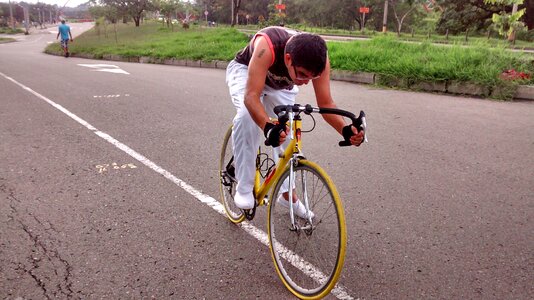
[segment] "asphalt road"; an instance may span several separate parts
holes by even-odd
[[[55,40],[55,34],[43,29],[14,43],[0,44],[0,299],[99,298],[258,299],[292,299],[275,273],[268,248],[240,227],[233,225],[213,207],[218,195],[217,164],[221,140],[234,112],[225,87],[223,70],[112,62],[51,56],[41,53],[48,42]],[[534,299],[534,102],[506,102],[380,89],[369,86],[332,82],[333,93],[339,107],[354,111],[365,110],[368,116],[369,143],[359,148],[338,148],[339,136],[319,118],[316,130],[304,136],[306,156],[322,165],[334,180],[344,202],[349,238],[345,265],[339,284],[352,298],[367,299]],[[314,104],[312,89],[306,86],[297,101]],[[265,208],[251,224],[265,231]],[[74,25],[72,32],[78,35],[84,28]]]

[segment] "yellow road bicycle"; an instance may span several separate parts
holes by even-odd
[[[232,128],[230,127],[225,136],[219,165],[221,198],[228,217],[234,224],[254,219],[256,207],[268,205],[268,233],[270,249],[276,270],[284,285],[296,296],[302,299],[315,299],[324,297],[333,289],[340,275],[344,261],[346,242],[346,228],[342,203],[334,183],[320,166],[304,157],[302,150],[302,133],[312,131],[315,127],[315,120],[311,113],[330,114],[337,114],[351,119],[353,125],[360,130],[366,130],[365,112],[361,111],[359,117],[345,110],[330,108],[320,108],[296,104],[276,106],[274,110],[280,123],[287,124],[290,129],[289,143],[284,152],[280,154],[277,163],[267,153],[266,149],[260,146],[256,162],[256,174],[254,192],[256,203],[255,208],[248,210],[241,210],[234,203],[237,182],[235,176],[235,171],[232,147]],[[306,209],[305,217],[301,218],[296,215],[294,205],[290,205],[286,199],[299,199]],[[312,130],[302,131],[302,113],[309,115],[314,122]],[[350,141],[340,141],[339,146],[350,146]]]

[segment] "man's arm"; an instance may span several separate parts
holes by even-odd
[[[261,102],[261,95],[263,91],[269,67],[271,66],[273,59],[273,54],[270,49],[268,42],[265,37],[259,36],[254,42],[254,50],[248,68],[248,77],[245,90],[244,103],[252,118],[255,122],[263,131],[269,142],[269,144],[276,147],[284,142],[287,136],[287,128],[277,128],[281,125],[273,125],[264,107]]]
[[[268,70],[271,64],[273,57],[267,41],[264,37],[259,36],[254,43],[254,50],[248,68],[248,79],[246,85],[244,100],[244,103],[248,110],[252,118],[260,128],[264,129],[266,123],[271,122],[261,102],[260,98],[264,88]]]
[[[326,67],[321,76],[313,81],[313,85],[316,96],[317,105],[322,108],[337,108],[337,107],[331,95],[330,86],[330,63],[327,57]],[[338,115],[330,114],[324,114],[322,115],[326,122],[332,126],[339,133],[343,136],[343,128],[347,125],[342,117]],[[355,135],[351,137],[351,143],[354,145],[359,146],[363,140],[364,132],[358,132],[354,126],[351,126],[352,131]]]
[[[70,40],[73,41],[72,35],[70,29],[70,27],[68,32],[70,37]]]
[[[60,31],[58,29],[58,35],[57,33],[56,39],[58,39],[60,35]]]

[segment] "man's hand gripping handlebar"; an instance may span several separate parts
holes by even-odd
[[[362,142],[367,142],[366,130],[367,128],[366,120],[364,111],[360,111],[358,118],[351,112],[335,108],[321,108],[313,107],[308,104],[304,106],[299,104],[292,105],[280,105],[275,107],[274,111],[278,118],[279,124],[267,123],[264,128],[264,132],[266,139],[264,145],[276,147],[280,145],[280,137],[281,133],[286,131],[286,124],[289,119],[290,112],[297,114],[303,113],[310,115],[311,113],[330,114],[340,115],[351,119],[352,124],[344,127],[342,132],[344,140],[339,142],[339,146],[348,146],[352,145],[350,138],[355,135],[352,130],[351,125],[355,127],[359,133],[362,129],[364,133],[364,138]]]
[[[288,114],[284,111],[280,111],[277,113],[278,117],[278,124],[267,123],[264,128],[264,134],[266,138],[265,143],[266,146],[278,147],[282,143],[280,140],[280,136],[282,132],[286,132],[286,125],[289,119]],[[275,111],[276,113],[276,106]]]

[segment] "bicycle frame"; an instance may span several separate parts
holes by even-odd
[[[292,117],[291,116],[290,121],[292,129],[291,130],[290,141],[282,156],[280,157],[278,162],[274,168],[267,176],[264,182],[260,184],[260,171],[256,169],[254,192],[255,197],[258,202],[258,207],[266,204],[264,199],[268,192],[272,187],[275,182],[280,178],[285,169],[285,167],[292,159],[294,155],[300,153],[301,137],[300,133],[301,131],[301,123],[302,121],[298,119],[291,122]]]
[[[280,178],[285,170],[287,165],[289,165],[290,171],[289,182],[288,186],[293,187],[294,178],[293,167],[300,153],[301,145],[302,119],[298,115],[295,119],[295,115],[293,112],[289,112],[289,119],[288,121],[290,129],[290,141],[283,154],[279,158],[279,160],[274,169],[270,171],[265,180],[261,185],[260,182],[260,170],[256,169],[254,192],[255,197],[259,206],[266,205],[265,198],[268,192]],[[295,219],[293,209],[293,205],[289,205],[290,217],[293,228],[295,228]],[[293,188],[288,188],[288,201],[292,201],[293,197]],[[309,210],[309,206],[307,196],[305,190],[304,204],[307,210]],[[275,195],[272,195],[272,201],[275,201]],[[312,222],[311,218],[308,220],[311,225]]]

